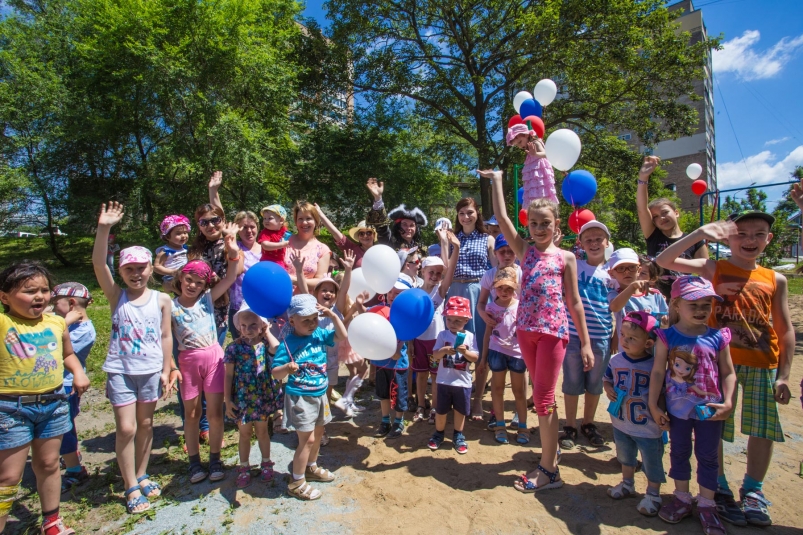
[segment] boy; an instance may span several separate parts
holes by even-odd
[[[497,220],[494,214],[491,218],[484,222],[487,232],[494,237],[495,241],[501,235],[501,231]]]
[[[375,384],[375,391],[381,405],[382,420],[374,436],[378,438],[385,437],[392,439],[400,437],[403,433],[405,425],[403,417],[408,408],[408,372],[409,362],[406,341],[399,341],[397,352],[390,358],[384,360],[372,361],[376,368]],[[414,281],[407,275],[401,272],[394,286],[386,295],[387,305],[379,305],[370,309],[369,312],[379,314],[390,320],[390,307],[395,299],[401,292],[414,287]],[[390,421],[390,412],[392,408],[396,412],[392,427]]]
[[[633,311],[623,317],[619,340],[624,350],[611,358],[603,379],[603,386],[609,401],[616,402],[619,388],[627,392],[618,414],[611,416],[618,460],[622,466],[623,479],[620,484],[607,490],[608,495],[615,499],[621,499],[635,493],[634,476],[637,464],[637,455],[640,451],[643,461],[643,469],[648,481],[647,493],[637,506],[637,511],[646,516],[656,516],[661,508],[660,487],[665,478],[662,462],[664,447],[661,430],[652,417],[648,405],[651,373],[653,365],[652,349],[655,343],[657,320],[645,311]],[[660,384],[655,387],[661,389]]]
[[[767,509],[769,502],[763,495],[762,486],[772,458],[773,442],[784,442],[777,410],[777,403],[788,404],[791,396],[788,384],[795,343],[795,337],[787,304],[787,280],[783,275],[758,265],[757,260],[772,239],[771,229],[775,217],[763,212],[745,211],[732,214],[727,221],[719,221],[705,225],[668,247],[656,260],[660,267],[686,273],[696,273],[712,282],[716,292],[725,299],[717,305],[709,324],[715,328],[729,327],[733,335],[730,350],[738,380],[743,390],[741,431],[748,436],[746,473],[740,490],[741,508],[736,503],[725,476],[720,443],[718,490],[715,497],[720,518],[736,525],[770,525],[772,521]],[[680,258],[681,253],[690,245],[706,239],[716,242],[725,241],[732,251],[731,258],[721,260]],[[733,442],[734,422],[731,414],[723,429],[723,440]]]
[[[289,243],[285,238],[285,234],[287,230],[286,223],[287,212],[282,206],[275,204],[263,208],[260,213],[263,218],[263,227],[258,234],[257,241],[260,245],[262,249],[261,261],[271,261],[285,267],[285,249]]]
[[[428,447],[433,451],[438,449],[443,441],[448,411],[454,408],[454,423],[453,442],[455,450],[460,454],[467,454],[468,448],[463,431],[465,420],[470,408],[470,400],[472,383],[469,362],[476,362],[479,356],[473,334],[464,329],[471,316],[469,299],[458,296],[451,296],[444,305],[445,329],[439,333],[435,345],[436,349],[433,354],[433,359],[439,362],[437,381],[436,431],[428,442]],[[465,336],[463,342],[455,348],[458,334]]]
[[[590,221],[581,227],[578,239],[586,254],[586,260],[577,260],[578,288],[582,303],[594,358],[593,362],[584,362],[581,356],[581,344],[573,321],[569,318],[570,337],[563,363],[563,379],[562,390],[564,394],[566,421],[563,434],[559,438],[560,448],[573,449],[577,440],[576,419],[580,395],[585,393],[583,423],[580,429],[593,447],[602,447],[606,442],[594,424],[594,418],[599,399],[603,391],[602,378],[610,358],[610,346],[612,334],[612,318],[607,296],[612,286],[611,278],[604,266],[605,262],[605,250],[609,243],[610,233],[605,225],[598,221]]]
[[[335,343],[347,338],[346,328],[332,309],[318,305],[315,297],[307,293],[292,297],[288,313],[291,331],[279,346],[272,364],[272,374],[277,381],[289,377],[285,389],[283,427],[293,426],[298,433],[298,445],[294,455],[292,467],[292,481],[288,486],[288,494],[303,500],[314,500],[321,497],[321,492],[309,485],[307,481],[331,482],[336,478],[331,472],[316,465],[325,424],[331,421],[331,412],[326,394],[328,386],[326,347],[332,347]],[[318,325],[319,313],[332,321],[335,330],[323,330]]]
[[[67,325],[73,349],[83,368],[86,369],[86,361],[96,339],[96,332],[92,322],[87,315],[86,308],[93,301],[90,293],[84,285],[76,282],[68,282],[56,286],[52,292],[51,304],[55,314],[64,318]],[[85,467],[81,465],[80,457],[78,451],[78,437],[75,419],[79,413],[80,395],[70,395],[72,391],[73,375],[65,369],[63,383],[68,399],[72,429],[64,434],[60,450],[66,469],[65,473],[62,478],[61,491],[65,492],[88,479],[89,475]]]

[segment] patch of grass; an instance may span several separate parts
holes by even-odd
[[[789,277],[787,278],[788,284],[788,291],[789,295],[803,295],[803,278],[793,277],[795,278]]]

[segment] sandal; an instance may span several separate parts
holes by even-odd
[[[427,422],[430,425],[435,425],[436,410],[434,408],[430,410],[429,416]]]
[[[659,517],[666,522],[671,524],[675,524],[692,515],[692,504],[684,502],[675,496],[673,500],[670,504],[662,506],[659,512]]]
[[[427,446],[433,451],[437,450],[440,447],[444,440],[444,434],[441,432],[437,432],[428,440]]]
[[[705,535],[726,535],[726,530],[717,512],[716,507],[701,507],[697,506],[697,512]]]
[[[88,480],[90,476],[87,471],[86,468],[82,467],[81,471],[76,473],[66,472],[62,477],[61,492],[65,493],[69,491],[73,488]]]
[[[241,489],[245,488],[249,486],[251,481],[250,466],[239,466],[236,470],[238,474],[236,481],[237,488]]]
[[[131,499],[126,502],[126,507],[128,514],[140,514],[150,509],[151,506],[149,500],[144,495],[140,494],[138,497]],[[126,498],[135,491],[141,491],[139,485],[135,485],[124,492]],[[142,505],[147,505],[147,507],[140,509],[136,509]]]
[[[561,448],[569,450],[575,447],[578,435],[578,432],[576,428],[569,426],[564,426],[563,431],[559,438],[559,444]]]
[[[488,431],[496,432],[497,423],[498,423],[497,419],[493,411],[490,415],[487,426]]]
[[[643,515],[653,517],[657,515],[662,505],[661,497],[647,494],[640,502],[637,507],[638,512]]]
[[[334,474],[328,470],[316,465],[314,468],[310,466],[306,467],[305,472],[305,479],[310,481],[327,482],[332,482],[335,478],[335,474]]]
[[[157,483],[152,481],[144,486],[141,485],[142,480],[150,479],[150,477],[147,473],[137,478],[137,483],[140,483],[141,489],[142,494],[145,495],[148,499],[152,499],[161,496],[161,486]]]
[[[466,454],[468,451],[468,447],[467,442],[463,433],[455,433],[453,440],[454,448],[458,454]]]
[[[318,500],[322,495],[321,491],[312,487],[304,478],[291,482],[288,486],[288,494],[302,500]]]
[[[266,461],[261,463],[260,467],[261,469],[261,474],[260,476],[262,481],[267,482],[272,481],[274,477],[274,473],[273,466],[276,464],[272,461]]]
[[[592,446],[597,447],[601,447],[605,445],[605,441],[601,434],[598,431],[596,425],[591,423],[581,425],[581,431],[584,435],[589,441]]]
[[[206,479],[209,475],[207,471],[203,467],[200,463],[190,464],[189,470],[190,474],[190,482],[194,484],[198,483]]]
[[[426,418],[425,413],[426,409],[424,408],[426,407],[418,406],[415,413],[413,417],[413,422],[422,421]]]
[[[529,493],[558,488],[562,487],[564,484],[563,480],[559,479],[559,468],[556,468],[555,472],[550,472],[545,469],[539,464],[537,468],[549,478],[549,483],[538,487],[535,482],[530,480],[526,475],[522,475],[514,484],[514,488],[520,492]]]
[[[495,441],[500,444],[509,444],[506,428],[502,425],[497,427],[494,432],[495,434]]]
[[[528,429],[525,424],[525,426],[520,426],[517,430],[517,435],[516,439],[517,443],[521,445],[527,445],[530,441],[530,433]]]
[[[225,469],[222,460],[216,460],[214,461],[210,461],[209,470],[209,477],[210,481],[214,482],[219,481],[225,478]]]
[[[54,520],[48,523],[43,524],[40,529],[41,535],[45,535],[50,528],[57,527],[59,530],[56,535],[75,535],[75,531],[71,528],[69,528],[64,525],[63,518],[60,516]]]
[[[635,494],[635,489],[633,485],[622,481],[617,486],[611,487],[607,489],[607,494],[612,498],[618,500]]]

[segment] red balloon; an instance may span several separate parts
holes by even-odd
[[[528,216],[526,208],[522,208],[519,213],[518,218],[522,226],[527,226],[528,224]]]
[[[571,230],[575,233],[579,233],[583,225],[591,221],[595,220],[595,215],[590,210],[582,208],[578,208],[569,216],[568,224]]]
[[[508,124],[508,128],[509,128],[516,124],[521,124],[523,121],[520,115],[515,115],[509,120]]]
[[[545,126],[541,118],[533,115],[523,118],[522,122],[526,124],[529,123],[531,130],[535,131],[535,132],[539,138],[543,139],[545,132]]]
[[[696,180],[692,183],[691,188],[694,194],[699,196],[705,193],[707,189],[707,185],[706,181],[702,180]]]

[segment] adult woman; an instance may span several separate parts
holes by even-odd
[[[321,208],[316,204],[314,204],[321,222],[328,230],[334,239],[335,244],[344,252],[351,251],[355,254],[355,261],[354,268],[361,267],[363,257],[365,253],[377,240],[377,233],[374,227],[369,225],[363,220],[349,230],[347,234],[351,237],[351,241],[329,220]]]
[[[331,254],[329,247],[321,242],[316,238],[321,222],[318,211],[314,205],[305,201],[297,201],[293,207],[292,216],[298,233],[291,236],[286,251],[286,269],[294,283],[299,275],[305,278],[309,291],[312,291],[327,273]],[[298,251],[303,259],[303,273],[297,274],[290,258],[292,251]]]
[[[238,338],[240,334],[233,320],[234,316],[243,304],[242,284],[245,274],[249,268],[259,262],[262,254],[262,248],[256,241],[259,223],[256,214],[250,211],[242,211],[235,214],[234,223],[239,227],[237,244],[243,257],[243,272],[239,275],[229,291],[229,329],[232,334],[232,339]]]
[[[485,324],[476,309],[481,289],[480,280],[487,269],[496,264],[496,258],[493,254],[494,239],[486,230],[476,202],[473,198],[463,198],[456,205],[457,216],[454,225],[455,235],[460,242],[459,254],[453,281],[448,291],[448,297],[461,296],[470,300],[472,316],[465,328],[473,333],[479,346],[484,339]],[[487,367],[477,371],[474,394],[471,420],[482,420],[482,407],[481,403],[487,379]]]
[[[418,208],[409,209],[403,204],[393,209],[387,214],[382,197],[384,186],[384,182],[377,182],[375,178],[370,178],[366,184],[374,199],[374,203],[366,218],[367,224],[373,226],[376,230],[379,242],[391,246],[394,250],[409,249],[416,247],[424,247],[421,237],[420,228],[427,225],[427,219],[423,212]]]

